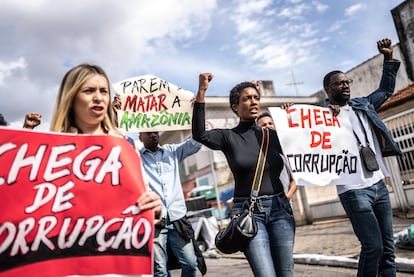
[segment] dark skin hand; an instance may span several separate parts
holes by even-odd
[[[340,112],[340,106],[338,105],[329,104],[328,106],[331,110],[334,116],[338,116]]]
[[[293,104],[294,106],[294,103],[285,103],[281,105],[281,108],[285,110],[289,109]]]
[[[199,75],[199,85],[198,92],[196,96],[196,102],[200,103],[204,103],[205,101],[205,94],[208,88],[209,84],[213,78],[213,74],[211,73],[202,73],[200,74]]]
[[[377,41],[377,47],[379,52],[384,55],[384,60],[392,60],[393,56],[393,48],[391,40],[387,38]]]
[[[252,83],[257,86],[255,87],[259,90],[260,89],[260,85],[258,81],[254,80],[252,80],[251,83]]]
[[[114,111],[115,113],[116,111],[121,109],[121,102],[119,94],[118,96],[117,94],[114,98],[113,102],[112,103],[112,108]]]
[[[122,103],[121,105],[121,100],[119,95],[115,95],[113,102],[112,101],[111,106],[113,111],[115,123],[115,124],[118,128],[118,124],[117,111],[121,109]]]
[[[35,112],[31,112],[31,113],[26,114],[25,119],[23,126],[23,128],[29,129],[33,129],[36,127],[41,124],[41,117],[42,117],[40,113]]]

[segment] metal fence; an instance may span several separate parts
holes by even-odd
[[[406,184],[414,183],[414,108],[410,109],[395,115],[388,118],[384,119],[384,122],[392,133],[394,138],[403,152],[403,155],[397,157],[398,165],[400,172],[401,180]]]

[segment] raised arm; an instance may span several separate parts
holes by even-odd
[[[201,73],[199,76],[199,87],[198,92],[196,97],[196,101],[194,105],[192,121],[192,131],[193,139],[210,148],[216,150],[222,149],[222,144],[223,140],[222,137],[222,133],[218,129],[214,129],[206,131],[205,108],[205,94],[209,86],[209,82],[213,79],[213,75],[210,73]]]
[[[204,103],[205,101],[205,94],[208,88],[209,84],[209,83],[213,78],[213,74],[209,73],[201,73],[199,76],[199,87],[198,92],[196,98],[196,102],[199,103]]]
[[[398,70],[400,65],[400,61],[393,59],[393,47],[390,39],[385,38],[381,40],[377,41],[377,47],[380,53],[384,55],[384,60],[381,80],[378,89],[373,92],[367,96],[367,100],[373,105],[375,109],[378,109],[387,99],[391,97],[394,92],[396,83],[396,78]]]
[[[213,77],[212,73],[201,73],[199,76],[199,88],[196,96],[196,100],[194,105],[192,121],[192,131],[193,139],[199,142],[203,143],[202,138],[205,132],[205,94],[208,88],[209,84]]]

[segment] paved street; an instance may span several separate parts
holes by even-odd
[[[294,252],[295,264],[295,277],[333,277],[356,277],[356,272],[357,260],[360,248],[359,243],[354,234],[350,222],[345,218],[320,222],[309,225],[297,226]],[[206,258],[208,271],[206,276],[252,277],[253,275],[247,262],[242,253],[238,253],[230,255],[223,255],[219,258]],[[397,266],[398,272],[396,277],[403,277],[414,276],[414,250],[409,250],[396,248]],[[412,224],[414,224],[414,219],[409,219],[394,217],[394,232],[396,233],[405,229]],[[172,272],[172,276],[176,277],[180,276],[180,270],[176,270]]]
[[[231,258],[209,259],[211,258],[205,260],[208,267],[208,271],[206,276],[235,277],[252,277],[254,276],[246,260],[245,259]],[[295,277],[311,277],[315,276],[322,277],[355,277],[355,269],[342,268],[324,267],[320,266],[300,265],[295,265]],[[175,277],[180,277],[180,270],[174,270],[172,276]],[[413,275],[401,275],[401,277],[411,276]],[[202,276],[198,271],[198,276]]]
[[[254,276],[246,260],[239,258],[227,258],[223,257],[218,259],[207,258],[206,260],[208,271],[205,276],[209,276],[213,277],[217,276],[224,277],[252,277]],[[339,277],[356,277],[356,269],[352,268],[321,266],[302,264],[295,264],[295,277],[333,277],[331,276]],[[403,273],[399,272],[396,277],[412,277],[414,273]],[[172,273],[172,277],[180,277],[180,270],[174,270]],[[198,276],[202,276],[198,271]]]

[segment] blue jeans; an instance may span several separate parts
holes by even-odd
[[[249,243],[244,253],[255,276],[256,277],[290,277],[294,276],[294,266],[293,253],[295,230],[295,222],[290,204],[284,193],[271,196],[260,196],[257,200],[254,211],[254,215],[258,226],[258,230],[257,234]],[[233,207],[232,214],[240,213],[243,209],[249,205],[249,199],[235,198]]]
[[[361,243],[361,249],[358,268],[358,277],[371,277],[383,276],[392,277],[396,276],[396,271],[393,236],[392,209],[390,202],[389,193],[383,180],[369,187],[364,189],[351,190],[339,195],[340,200],[352,224],[355,233]]]
[[[167,253],[167,244],[169,244],[170,249],[177,258],[182,270],[181,276],[190,277],[195,277],[197,272],[197,258],[195,253],[193,244],[191,240],[186,241],[182,238],[174,228],[172,224],[170,224],[160,230],[156,230],[156,233],[154,239],[154,276],[163,277],[170,276],[167,267],[168,256]]]

